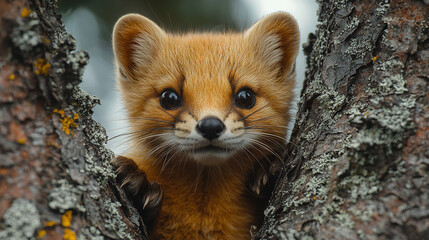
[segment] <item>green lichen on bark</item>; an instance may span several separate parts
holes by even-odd
[[[3,222],[0,226],[0,239],[16,240],[29,239],[33,239],[37,229],[41,226],[40,216],[36,207],[35,203],[25,199],[16,199],[12,204],[10,208],[4,213],[3,218]]]
[[[79,239],[84,239],[99,240],[103,240],[105,239],[101,233],[96,227],[92,226],[87,228],[82,229],[78,238]]]
[[[38,18],[36,13],[32,12],[27,18],[23,19],[21,18],[17,19],[17,25],[13,30],[11,38],[14,45],[24,52],[28,52],[32,50],[36,46],[44,43],[44,37],[40,33],[40,22]]]
[[[49,202],[49,208],[57,210],[63,213],[67,210],[72,210],[70,209],[76,210],[80,212],[85,212],[86,210],[84,206],[82,205],[81,201],[82,193],[86,190],[84,186],[74,186],[69,183],[66,179],[61,179],[54,182],[54,187],[49,194],[50,201]]]
[[[107,199],[102,203],[103,205],[103,209],[106,209],[104,218],[105,226],[108,230],[117,234],[120,238],[121,239],[126,239],[133,240],[133,236],[126,232],[127,228],[126,224],[122,221],[122,218],[118,210],[121,206],[122,205],[118,202],[113,202],[109,200],[111,199]]]
[[[112,165],[110,164],[106,161],[98,163],[97,162],[93,156],[93,155],[87,153],[85,156],[85,160],[86,162],[85,167],[85,171],[90,174],[91,174],[95,177],[101,182],[105,182],[109,179],[117,177],[113,170]],[[111,159],[111,157],[107,156],[106,159]]]

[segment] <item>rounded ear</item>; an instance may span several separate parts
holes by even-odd
[[[113,49],[117,66],[122,78],[134,78],[137,71],[141,73],[148,69],[149,65],[152,61],[157,51],[162,45],[162,43],[166,37],[166,33],[152,21],[138,14],[127,14],[118,20],[114,27],[113,34]]]
[[[294,69],[295,62],[299,49],[299,28],[295,19],[289,14],[285,12],[276,12],[265,17],[258,21],[249,29],[245,33],[245,38],[249,45],[260,59],[280,74],[291,74]]]

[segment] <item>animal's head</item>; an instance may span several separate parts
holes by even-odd
[[[123,17],[116,23],[113,34],[113,45],[117,68],[118,82],[131,126],[131,135],[137,148],[145,149],[148,158],[168,159],[191,159],[204,165],[215,165],[227,161],[244,158],[255,161],[265,155],[281,152],[285,142],[286,129],[289,119],[288,111],[292,100],[295,74],[295,60],[299,47],[299,31],[295,19],[287,13],[280,12],[266,16],[243,33],[197,34],[176,35],[167,33],[150,20],[140,15],[130,14]]]

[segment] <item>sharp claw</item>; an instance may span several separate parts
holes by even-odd
[[[262,179],[262,182],[264,186],[268,183],[268,177],[265,173]]]
[[[148,198],[146,198],[144,204],[143,203],[143,208],[141,209],[145,209],[145,208],[149,202],[151,200]]]

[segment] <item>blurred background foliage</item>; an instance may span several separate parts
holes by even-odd
[[[276,11],[286,11],[294,15],[300,25],[301,37],[301,42],[306,42],[308,33],[314,31],[317,21],[317,4],[314,0],[179,0],[65,0],[59,0],[59,12],[63,14],[66,29],[77,39],[77,50],[86,50],[90,56],[90,61],[84,73],[83,80],[81,87],[89,93],[95,95],[101,99],[101,105],[94,108],[94,118],[106,128],[108,135],[112,137],[127,131],[126,126],[125,115],[118,92],[115,87],[115,76],[111,46],[111,35],[114,24],[122,15],[129,13],[138,13],[144,15],[158,24],[163,28],[170,32],[207,31],[242,31],[263,16]],[[301,50],[297,60],[297,87],[296,92],[298,96],[304,78],[305,60]],[[115,153],[120,154],[127,150],[126,139],[119,139],[115,141],[110,141],[108,145]]]
[[[92,12],[104,22],[107,26],[113,26],[118,18],[127,13],[139,13],[156,22],[166,30],[174,32],[178,30],[188,29],[201,30],[213,30],[213,28],[218,28],[237,29],[237,18],[234,12],[239,9],[243,12],[250,12],[251,10],[249,5],[242,1],[220,0],[155,0],[121,0],[82,0],[66,1],[64,0],[59,2],[60,11],[65,11],[74,10],[81,7],[85,7]]]

